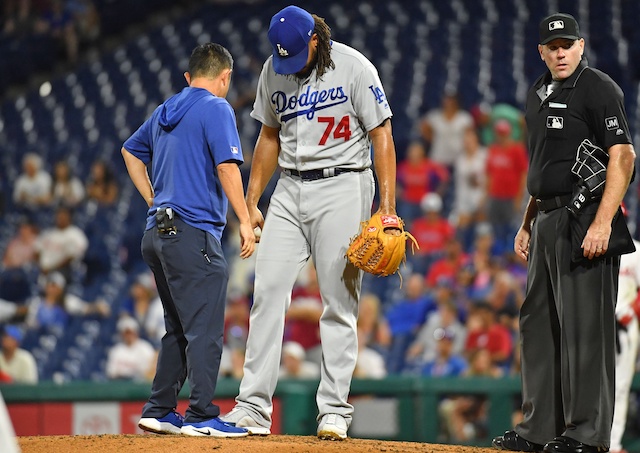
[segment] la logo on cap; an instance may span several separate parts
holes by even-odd
[[[551,21],[548,26],[550,31],[558,29],[564,29],[564,21],[560,20],[554,20],[556,21]]]
[[[281,47],[280,43],[277,43],[277,46],[278,52],[280,56],[285,57],[289,55],[288,51],[285,49]]]

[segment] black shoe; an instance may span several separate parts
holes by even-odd
[[[518,435],[515,431],[506,431],[504,435],[493,438],[492,444],[496,449],[529,452],[542,452],[544,447],[543,445],[534,443],[527,440]]]
[[[603,447],[598,447],[585,444],[570,437],[564,436],[558,436],[544,446],[544,453],[595,453],[608,452],[609,450]]]

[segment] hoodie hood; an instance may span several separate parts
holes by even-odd
[[[158,121],[163,130],[169,131],[175,128],[190,108],[197,102],[203,98],[213,96],[209,91],[201,88],[197,88],[187,87],[180,92],[169,99],[162,105]]]

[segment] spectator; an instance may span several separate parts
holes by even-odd
[[[358,329],[358,355],[354,372],[354,378],[375,379],[380,379],[386,377],[387,373],[385,362],[385,357],[375,349],[367,345],[367,336],[363,334]]]
[[[220,362],[219,375],[221,377],[226,377],[241,380],[244,374],[243,366],[245,355],[245,348],[231,347],[225,344],[224,344]]]
[[[428,313],[436,309],[434,300],[425,294],[424,279],[420,274],[414,273],[409,277],[404,290],[404,297],[388,309],[385,315],[391,331],[392,339],[387,365],[388,373],[399,374],[404,367],[404,360],[408,346],[413,342],[415,336],[427,317]]]
[[[431,159],[436,162],[450,168],[452,167],[457,157],[462,153],[463,147],[463,137],[466,130],[474,127],[473,119],[469,113],[461,109],[456,94],[446,93],[442,100],[441,108],[430,111],[420,122],[420,131],[424,140],[431,145],[430,152]]]
[[[470,301],[480,301],[486,299],[493,289],[494,277],[496,268],[494,259],[488,250],[474,250],[472,257],[472,271],[473,275],[467,289],[467,295]]]
[[[106,367],[106,374],[108,378],[113,379],[141,381],[150,380],[155,370],[155,366],[156,352],[151,344],[145,340],[139,338],[139,324],[135,319],[128,317],[123,317],[118,321],[117,328],[120,337],[120,341],[109,349]]]
[[[371,293],[364,293],[361,297],[358,306],[358,317],[357,324],[359,342],[362,338],[362,343],[365,347],[373,349],[386,358],[391,342],[391,332],[388,324],[385,318],[381,313],[380,300],[377,296]]]
[[[36,24],[36,31],[42,34],[46,34],[50,36],[56,41],[66,57],[67,61],[73,65],[77,62],[79,46],[78,37],[76,31],[72,14],[66,9],[63,0],[50,0],[48,6]]]
[[[39,235],[35,246],[38,256],[38,263],[41,272],[45,274],[55,271],[62,272],[66,279],[70,278],[72,265],[79,262],[84,256],[88,246],[88,239],[84,232],[78,227],[72,223],[72,214],[69,208],[61,206],[56,209],[55,216],[55,225],[51,228],[45,230]]]
[[[464,151],[455,161],[454,170],[455,179],[453,212],[455,220],[457,232],[463,243],[464,249],[468,250],[471,246],[473,226],[484,218],[482,207],[482,202],[485,198],[486,184],[486,166],[487,152],[486,148],[480,146],[476,132],[470,129],[465,132],[463,145]]]
[[[91,168],[89,177],[86,184],[86,190],[87,196],[90,202],[95,208],[112,206],[116,202],[119,193],[119,189],[115,175],[111,167],[105,161],[99,160],[94,162]]]
[[[63,332],[68,323],[69,315],[65,307],[65,288],[66,282],[64,276],[58,272],[53,272],[46,277],[43,294],[35,297],[29,303],[29,310],[26,321],[27,325],[33,329],[46,328],[55,330],[59,333]]]
[[[494,125],[501,120],[507,120],[511,127],[511,139],[517,142],[524,142],[524,134],[525,122],[523,112],[510,104],[504,103],[499,103],[492,106],[485,104],[476,105],[472,110],[472,115],[475,120],[482,144],[489,145],[495,141]]]
[[[58,161],[54,167],[54,173],[52,197],[53,204],[66,206],[70,208],[74,208],[80,204],[84,199],[85,193],[84,188],[80,179],[73,175],[67,162],[63,161]]]
[[[525,188],[528,163],[527,153],[523,144],[519,142],[515,142],[510,138],[511,128],[510,123],[504,119],[495,123],[496,141],[489,146],[486,169],[487,181],[487,191],[486,214],[493,227],[495,238],[501,252],[513,250],[513,240],[516,230],[514,224],[521,209]]]
[[[248,298],[243,294],[228,294],[225,312],[224,339],[224,344],[234,349],[244,350],[246,346],[246,341],[248,332],[250,308]]]
[[[451,353],[455,355],[461,355],[464,350],[466,335],[466,329],[458,319],[458,310],[451,296],[451,291],[447,285],[440,285],[436,290],[436,298],[438,309],[429,315],[425,323],[420,330],[416,338],[407,351],[407,362],[411,364],[411,368],[419,367],[434,360],[437,355],[436,345],[439,336],[438,332],[445,331],[452,339],[452,345]]]
[[[0,299],[0,323],[7,322],[14,322],[23,321],[28,312],[28,306],[20,304],[4,299]]]
[[[219,374],[225,376],[240,379],[243,377],[243,367],[249,323],[249,301],[246,295],[239,293],[234,293],[230,292],[227,297],[227,301],[225,313],[224,338],[224,343]]]
[[[10,379],[10,382],[24,384],[36,384],[38,381],[38,373],[35,359],[30,352],[19,347],[24,337],[21,329],[14,325],[5,325],[2,337],[0,356],[0,374],[3,373]]]
[[[80,44],[87,42],[93,42],[97,40],[100,35],[100,16],[93,0],[66,0],[66,10],[72,15],[75,29]]]
[[[433,262],[441,256],[444,251],[446,242],[455,236],[455,232],[454,228],[442,214],[442,199],[437,193],[429,193],[422,198],[421,203],[421,208],[424,214],[413,222],[410,231],[418,242],[419,248],[414,254],[408,256],[408,260],[412,266],[412,272],[419,273],[425,273]]]
[[[505,311],[511,311],[518,310],[524,301],[524,289],[518,283],[516,279],[504,266],[504,260],[498,260],[493,261],[493,274],[491,292],[486,296],[486,300],[497,313]]]
[[[297,285],[292,292],[292,300],[286,315],[285,322],[285,332],[284,337],[285,341],[292,341],[301,345],[305,350],[306,358],[315,363],[320,364],[322,359],[322,353],[320,343],[320,334],[319,321],[323,311],[323,305],[318,284],[316,271],[313,265],[308,265],[307,270],[307,277],[305,285]]]
[[[6,269],[13,269],[22,268],[27,269],[36,263],[36,250],[35,246],[38,235],[38,227],[28,218],[23,218],[18,225],[17,233],[12,237],[7,246],[3,258],[3,267]]]
[[[454,345],[455,335],[452,330],[439,328],[432,332],[436,346],[435,351],[435,356],[422,367],[421,372],[421,376],[436,377],[454,377],[459,376],[464,373],[467,367],[467,363],[464,357],[454,352]]]
[[[496,255],[494,245],[493,230],[490,224],[484,222],[477,225],[475,229],[475,238],[473,248],[470,255],[471,259],[471,263],[466,271],[468,271],[467,280],[465,285],[467,301],[481,300],[485,300],[499,304],[506,302],[505,296],[513,295],[510,290],[508,293],[500,292],[495,293],[495,297],[492,295],[496,286],[496,279],[500,273],[504,271],[503,258]],[[500,284],[507,282],[501,279]]]
[[[100,297],[94,301],[86,301],[77,295],[66,290],[66,278],[61,274],[57,272],[49,275],[48,279],[61,286],[61,288],[64,294],[63,299],[63,305],[65,309],[70,316],[89,316],[96,315],[100,317],[108,317],[111,313],[111,308],[110,304]]]
[[[306,356],[303,346],[296,342],[288,341],[283,344],[282,357],[282,362],[279,375],[280,378],[301,379],[314,379],[320,377],[320,370],[318,364],[310,362],[305,360]]]
[[[450,238],[445,244],[444,255],[433,263],[429,269],[426,278],[426,284],[427,288],[434,288],[439,281],[443,280],[455,281],[459,271],[469,262],[469,257],[463,252],[461,242],[455,238]]]
[[[472,307],[467,320],[467,331],[468,333],[465,346],[465,353],[469,359],[474,355],[476,350],[486,348],[489,352],[493,364],[501,366],[508,366],[509,362],[512,357],[512,339],[510,331],[502,325],[497,322],[496,314],[492,307],[486,302],[477,302]]]
[[[433,161],[426,156],[424,145],[419,141],[414,141],[409,145],[405,158],[398,164],[397,173],[398,191],[397,195],[398,201],[398,213],[403,219],[406,225],[410,225],[414,219],[421,215],[420,202],[427,193],[435,192],[442,196],[445,194],[450,177],[447,168]]]
[[[137,321],[142,329],[141,337],[155,345],[159,345],[159,342],[166,332],[164,320],[164,310],[160,299],[158,295],[153,275],[149,272],[143,272],[132,283],[129,289],[129,296],[122,302],[120,316],[127,316],[131,317]]]
[[[442,402],[439,408],[439,412],[444,419],[447,428],[449,441],[453,443],[467,443],[486,436],[487,432],[487,401],[485,396],[470,394],[447,399]],[[493,364],[490,351],[484,347],[473,352],[469,359],[469,367],[462,373],[462,377],[474,377],[497,378],[502,377],[502,370]]]
[[[31,0],[4,0],[4,4],[3,17],[4,21],[2,31],[4,37],[11,38],[22,38],[33,32],[33,18],[31,10]]]
[[[13,195],[13,201],[18,207],[33,211],[39,208],[49,206],[51,199],[51,193],[52,181],[51,177],[42,167],[42,159],[36,153],[27,153],[22,160],[23,172],[17,179],[15,183]]]

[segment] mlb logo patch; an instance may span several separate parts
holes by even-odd
[[[239,151],[238,147],[234,146],[231,146],[231,152],[234,154],[238,154]]]
[[[619,128],[619,124],[618,120],[616,116],[612,116],[614,117],[609,117],[605,119],[605,123],[607,130],[612,130],[617,129]]]
[[[548,116],[546,126],[551,129],[563,129],[563,119],[562,117],[554,116]]]
[[[551,21],[548,26],[550,31],[561,29],[564,29],[564,21],[560,20],[554,20],[556,21]]]

